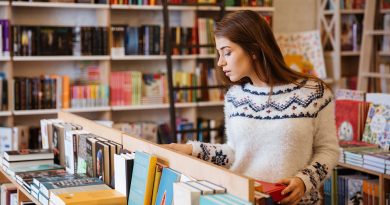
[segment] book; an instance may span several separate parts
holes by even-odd
[[[47,150],[42,149],[40,150],[22,149],[24,150],[14,151],[8,151],[4,153],[4,159],[8,161],[9,162],[18,162],[22,161],[39,160],[44,160],[53,159],[54,157],[54,155],[52,151],[45,149]]]
[[[169,205],[173,204],[173,183],[178,182],[180,179],[181,174],[176,171],[166,167],[167,168],[163,168],[163,169],[160,181],[155,205],[160,205],[162,204]]]
[[[42,165],[28,166],[20,167],[12,169],[12,168],[7,169],[7,173],[13,177],[17,176],[15,175],[24,172],[45,171],[43,170],[64,170],[64,167],[56,164],[45,164],[47,165]]]
[[[0,127],[0,156],[4,151],[8,151],[12,150],[12,128],[4,127]]]
[[[284,197],[281,193],[287,186],[283,184],[274,183],[264,182],[266,181],[255,180],[255,190],[266,194],[270,195],[273,201],[276,202],[280,202],[285,196]]]
[[[77,177],[69,179],[67,178],[64,180],[54,181],[48,182],[44,182],[40,184],[40,193],[49,198],[51,197],[51,194],[54,190],[61,189],[53,193],[57,193],[62,191],[62,189],[73,187],[89,186],[94,185],[102,185],[105,187],[104,183],[100,180],[96,178],[80,178]]]
[[[140,204],[149,205],[151,202],[153,187],[154,178],[157,160],[156,156],[143,152],[135,152],[135,157],[132,177],[129,196],[128,205],[138,205]]]
[[[99,191],[95,191],[77,192],[64,194],[52,195],[54,196],[50,199],[52,204],[61,205],[82,205],[86,204],[93,205],[125,205],[126,203],[126,199],[125,195],[122,194],[115,190],[97,190]]]
[[[53,159],[47,160],[34,160],[26,161],[12,162],[8,162],[8,161],[4,159],[2,163],[2,164],[8,168],[14,168],[26,166],[44,165],[47,164],[53,164]]]
[[[134,162],[135,155],[133,154],[125,155],[127,154],[115,154],[114,159],[115,167],[114,172],[115,170],[115,181],[121,183],[115,183],[115,190],[116,190],[124,195],[128,197],[129,192],[131,183],[131,178],[133,170]]]
[[[369,108],[368,114],[363,135],[363,141],[369,143],[377,144],[382,148],[386,150],[390,150],[390,137],[388,133],[388,127],[390,127],[390,105],[372,104],[371,104]]]
[[[336,118],[336,126],[339,140],[344,141],[360,141],[363,132],[368,106],[369,105],[365,102],[350,100],[336,100],[336,106],[335,104],[336,114],[335,112]]]
[[[109,145],[104,142],[98,141],[96,144],[96,154],[95,152],[96,160],[96,177],[104,182],[109,185],[110,183],[110,149]]]
[[[280,48],[285,59],[287,65],[294,70],[304,73],[308,74],[313,75],[322,79],[325,79],[327,75],[326,74],[325,64],[323,52],[320,35],[319,31],[304,31],[306,32],[290,33],[281,33],[275,34],[275,38]]]
[[[152,197],[152,203],[150,204],[155,204],[156,202],[158,191],[159,186],[162,173],[163,167],[167,167],[159,163],[157,163],[156,166],[154,181]]]
[[[191,204],[198,205],[200,202],[200,196],[202,193],[202,191],[190,185],[185,182],[177,182],[173,184],[173,193],[174,203],[177,204]]]

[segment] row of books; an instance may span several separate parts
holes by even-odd
[[[365,8],[366,0],[341,0],[340,3],[340,9],[363,9]]]
[[[349,92],[354,93],[355,97],[352,99],[347,99],[351,97],[342,93],[344,92],[338,92],[336,99],[336,126],[339,139],[345,141],[364,141],[364,142],[378,145],[385,150],[389,150],[390,142],[387,137],[388,133],[389,120],[390,106],[386,100],[386,99],[390,99],[390,95],[382,94],[366,94],[360,91],[345,91],[344,93]],[[361,96],[358,98],[355,96]],[[367,99],[364,97],[367,96]]]
[[[0,184],[0,204],[3,205],[35,205],[35,203],[26,201],[20,201],[20,204],[19,201],[18,196],[17,189],[15,185],[11,183],[3,183],[5,184]]]
[[[0,110],[8,110],[8,79],[7,81],[6,77],[5,73],[1,72],[0,73]]]
[[[99,4],[107,4],[107,1],[105,0],[35,0],[32,2],[49,2],[66,3],[82,3]],[[32,1],[26,0],[12,0],[15,1],[30,2]]]
[[[176,142],[179,143],[184,144],[190,141],[198,141],[207,143],[218,144],[222,144],[226,141],[224,131],[223,120],[200,118],[197,119],[196,122],[192,122],[185,118],[176,118],[176,129],[178,133],[176,137]]]
[[[3,56],[10,56],[10,31],[10,23],[8,19],[0,19],[0,57]]]
[[[226,201],[225,197],[233,201],[237,200],[234,204],[251,204],[226,193],[226,189],[206,181],[197,181],[165,166],[157,163],[157,157],[143,152],[131,152],[124,150],[120,151],[122,146],[110,141],[84,131],[81,126],[63,122],[55,119],[41,122],[43,133],[51,134],[53,151],[39,151],[30,153],[10,151],[4,153],[3,168],[4,170],[34,196],[38,196],[39,201],[46,205],[50,201],[55,204],[61,200],[61,193],[77,192],[89,190],[91,185],[99,186],[99,190],[107,185],[113,187],[128,199],[128,204],[149,204],[154,200],[153,204],[160,204],[165,200],[167,204],[172,204],[173,200],[184,201],[189,205],[193,201],[209,200]],[[14,163],[33,159],[35,163],[39,160],[52,160],[64,166],[50,164],[15,167],[5,166],[4,162]],[[174,182],[191,184],[195,189],[189,189],[187,185],[177,184],[179,191],[174,191]],[[37,167],[48,170],[44,167],[54,171],[36,171]],[[55,148],[55,143],[59,144],[59,149]],[[74,188],[80,185],[84,186],[78,189]]]
[[[0,155],[5,151],[24,149],[38,149],[42,148],[42,139],[40,133],[40,129],[39,127],[31,126],[16,126],[12,127],[0,127]]]
[[[13,37],[14,56],[35,56],[58,55],[73,55],[77,56],[82,55],[108,55],[108,35],[107,28],[103,27],[64,27],[42,26],[34,26],[12,25]]]
[[[272,7],[273,5],[273,0],[226,0],[225,2],[225,6],[253,6],[268,7]]]
[[[163,40],[163,35],[164,29],[158,25],[144,25],[139,27],[135,27],[124,25],[115,25],[111,27],[113,35],[112,56],[137,55],[160,55],[164,53]],[[171,35],[172,53],[173,55],[194,54],[215,54],[213,30],[215,22],[213,19],[205,18],[198,18],[196,22],[197,26],[195,27],[171,27]],[[197,45],[208,46],[212,48],[196,48]]]
[[[341,50],[344,51],[360,51],[361,44],[362,40],[363,26],[363,16],[361,15],[343,15],[341,19]]]
[[[27,77],[14,77],[14,94],[15,98],[14,109],[17,110],[51,109],[62,108],[78,108],[87,107],[108,106],[109,102],[109,87],[105,85],[90,83],[85,85],[81,84],[70,84],[69,76],[63,76],[51,75],[53,76]]]
[[[175,87],[182,88],[194,86],[201,89],[184,89],[175,91],[174,96],[176,102],[186,102],[209,101],[219,101],[223,100],[224,96],[224,92],[222,88],[207,88],[210,86],[218,86],[216,74],[216,69],[209,67],[207,63],[200,63],[196,69],[195,68],[195,73],[176,71],[178,72],[174,72],[173,79],[173,83]]]

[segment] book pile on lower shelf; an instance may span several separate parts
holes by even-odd
[[[126,150],[119,141],[109,137],[104,138],[108,133],[98,136],[87,131],[82,126],[57,119],[47,119],[41,121],[42,147],[50,149],[10,151],[5,151],[2,158],[2,167],[0,175],[0,184],[5,177],[22,189],[37,200],[35,201],[45,205],[85,204],[99,201],[99,204],[126,204],[130,205],[147,204],[174,204],[228,204],[252,204],[252,203],[227,193],[230,190],[206,180],[199,180],[171,168],[161,159],[152,154],[137,150]],[[256,185],[256,189],[265,193],[256,192],[257,204],[272,204],[275,190],[267,192],[269,186],[261,183]],[[281,190],[276,191],[280,194]]]

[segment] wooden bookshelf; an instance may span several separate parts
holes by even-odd
[[[11,111],[14,113],[12,114],[16,116],[31,115],[40,115],[55,114],[60,110],[56,109],[40,109],[38,110],[19,110]]]
[[[52,8],[62,8],[81,9],[108,9],[110,5],[106,4],[100,4],[76,3],[71,3],[51,2],[28,2],[12,1],[11,5],[14,7],[33,7]]]
[[[112,56],[111,59],[114,60],[139,60],[143,61],[156,60],[165,60],[166,58],[166,56],[164,55],[128,55],[126,56]]]
[[[360,51],[341,51],[341,56],[360,56]]]
[[[99,112],[110,111],[111,109],[111,107],[109,106],[98,106],[96,107],[80,108],[76,108],[62,109],[63,111],[68,112],[76,113],[85,112]]]
[[[138,105],[120,106],[113,106],[111,107],[113,111],[117,111],[134,110],[148,110],[163,109],[167,109],[169,108],[169,104],[156,104],[154,105]]]
[[[364,9],[343,9],[339,12],[342,14],[364,14]]]
[[[12,114],[12,112],[10,111],[0,111],[0,116],[2,117],[11,116]]]
[[[12,59],[10,57],[2,56],[0,56],[0,62],[5,61],[9,61]]]
[[[155,155],[163,164],[167,164],[169,167],[186,175],[193,177],[198,180],[207,180],[225,187],[229,193],[246,200],[253,201],[254,197],[254,180],[250,178],[234,173],[232,171],[204,161],[197,158],[179,153],[148,141],[125,134],[113,129],[104,126],[70,113],[64,112],[58,112],[58,118],[67,122],[71,122],[82,126],[84,130],[88,131],[92,133],[106,138],[122,144],[127,149],[131,151],[143,151]]]
[[[108,56],[14,56],[12,60],[18,62],[27,61],[25,62],[30,61],[84,61],[103,60],[110,60],[110,57]]]
[[[218,106],[222,106],[224,105],[224,101],[210,101],[208,102],[198,102],[197,105],[199,107],[205,107]]]
[[[10,176],[1,168],[0,169],[0,184],[3,183],[11,183],[15,185],[17,189],[18,200],[18,204],[20,204],[21,201],[31,201],[38,205],[41,205],[41,203],[34,197],[30,194],[29,194],[27,190],[22,187],[19,183],[17,183],[15,179],[14,179]]]
[[[0,6],[9,6],[10,5],[8,1],[0,1]]]
[[[381,173],[367,169],[364,168],[359,166],[356,166],[344,163],[338,163],[338,165],[342,167],[351,169],[359,171],[365,173],[377,176],[380,177],[378,176],[383,175],[385,174]]]

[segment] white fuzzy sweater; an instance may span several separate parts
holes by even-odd
[[[197,142],[189,142],[194,146],[192,155],[207,161],[229,168],[234,171],[253,178],[271,182],[275,182],[281,179],[296,176],[302,179],[306,187],[306,193],[300,204],[319,204],[320,198],[318,191],[321,184],[337,163],[339,155],[339,148],[336,134],[333,97],[330,90],[319,82],[308,80],[303,87],[292,84],[275,87],[269,100],[269,88],[263,87],[256,87],[250,84],[239,86],[232,86],[227,93],[225,99],[225,125],[227,136],[227,144],[212,144]]]

